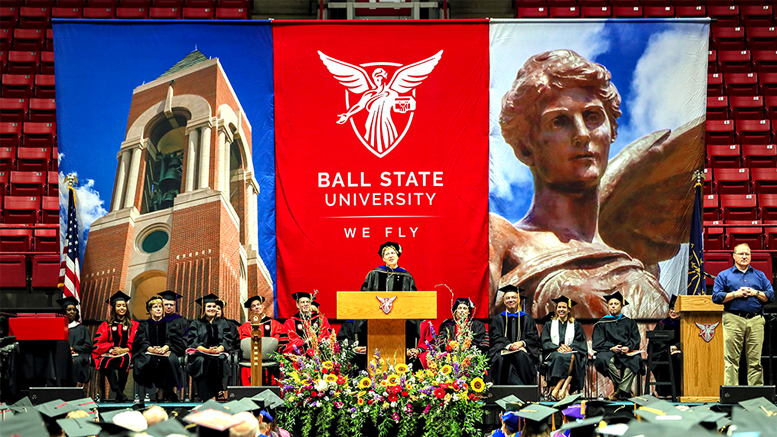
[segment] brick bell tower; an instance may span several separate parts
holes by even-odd
[[[133,92],[125,138],[120,148],[110,212],[93,223],[90,229],[81,276],[83,318],[102,319],[108,315],[108,305],[103,302],[118,289],[132,296],[130,308],[136,319],[146,319],[145,301],[153,295],[168,288],[182,295],[180,311],[184,317],[193,318],[201,316],[194,300],[207,293],[215,293],[227,302],[225,317],[240,320],[246,319],[241,304],[248,296],[261,295],[268,299],[270,309],[273,301],[271,277],[257,251],[257,197],[259,187],[253,172],[250,124],[218,59],[209,59],[196,49],[154,81],[138,86]]]

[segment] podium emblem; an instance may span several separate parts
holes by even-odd
[[[696,325],[700,330],[699,336],[703,338],[706,342],[710,342],[714,336],[715,332],[715,328],[721,323],[719,322],[712,324],[701,324],[696,321]]]
[[[388,315],[393,308],[393,304],[397,297],[398,296],[383,298],[379,296],[376,296],[380,303],[380,308],[384,313],[384,314]]]

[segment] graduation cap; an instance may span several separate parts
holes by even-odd
[[[585,417],[611,415],[619,411],[629,412],[633,411],[633,405],[625,405],[599,400],[582,401],[582,411]]]
[[[259,301],[262,305],[265,301],[265,298],[261,296],[254,296],[249,298],[243,303],[244,308],[250,309],[252,304],[255,301]]]
[[[551,300],[557,304],[562,303],[566,303],[569,308],[571,308],[578,304],[577,302],[567,297],[562,295]]]
[[[768,417],[772,417],[777,416],[777,407],[774,403],[770,402],[764,397],[757,398],[739,402],[738,404],[748,411],[753,412],[758,412],[763,414]]]
[[[230,428],[243,422],[242,420],[234,418],[231,414],[213,409],[199,409],[183,418],[186,421],[195,424],[199,426],[198,435],[227,436]]]
[[[595,428],[599,426],[603,418],[601,415],[596,417],[592,417],[587,419],[569,422],[560,427],[559,431],[569,430],[569,437],[588,437],[592,435]]]
[[[499,288],[499,291],[503,293],[504,294],[506,294],[510,292],[514,292],[518,294],[523,297],[526,297],[522,294],[525,293],[525,290],[516,286],[511,284],[507,284]]]
[[[312,294],[308,292],[297,292],[292,294],[292,298],[296,301],[298,301],[303,298],[307,298],[312,299]]]
[[[160,296],[164,299],[177,301],[178,299],[183,297],[183,296],[171,290],[166,290],[159,293],[158,292],[158,296]]]
[[[474,307],[474,305],[470,298],[456,298],[452,306],[452,313],[455,313],[458,307],[458,306],[463,305],[467,306],[470,311],[471,312]]]
[[[90,396],[85,398],[78,399],[76,400],[68,401],[68,404],[74,407],[78,410],[82,410],[90,413],[98,408],[97,404]]]
[[[577,394],[567,396],[554,404],[552,407],[560,410],[564,409],[573,404],[582,396],[582,392]]]
[[[671,309],[675,308],[676,302],[678,298],[678,296],[677,295],[673,295],[670,300],[669,303],[669,309]]]
[[[516,415],[525,419],[526,427],[537,433],[543,432],[545,430],[549,427],[549,419],[559,411],[554,408],[545,406],[538,403],[533,403],[514,413]]]
[[[119,301],[123,301],[127,302],[131,300],[130,296],[124,293],[123,291],[119,290],[109,297],[105,302],[106,303],[110,304],[111,306],[115,305],[115,303]]]
[[[562,415],[569,418],[578,419],[584,419],[584,416],[582,412],[582,404],[576,404],[562,410]]]
[[[627,399],[631,402],[635,404],[635,409],[637,405],[638,406],[645,407],[649,406],[655,409],[660,409],[668,411],[672,411],[669,409],[675,406],[671,403],[666,401],[655,397],[651,395],[641,395]]]
[[[615,299],[622,303],[620,305],[625,306],[629,305],[629,302],[625,300],[625,299],[622,294],[618,291],[616,291],[616,292],[609,295],[605,295],[604,298],[605,301],[608,302],[613,299]]]
[[[171,435],[194,436],[177,420],[173,419],[169,419],[160,422],[146,429],[145,433],[153,437],[166,437]]]
[[[225,301],[221,299],[217,299],[216,301],[215,299],[215,303],[223,310],[227,305],[226,301]]]
[[[35,406],[35,407],[43,416],[48,418],[55,419],[61,417],[65,415],[71,411],[78,409],[76,407],[61,399],[57,399]]]
[[[4,403],[0,402],[0,421],[4,421],[8,418],[15,416],[14,415],[13,411]]]
[[[716,412],[708,410],[706,415],[704,415],[704,419],[699,423],[704,427],[709,430],[718,431],[731,424],[733,422],[728,418],[728,414],[721,412]]]
[[[245,398],[238,400],[234,400],[223,404],[223,407],[226,408],[229,413],[234,414],[247,411],[252,412],[257,410],[261,410],[262,407],[253,402],[250,398]]]
[[[192,411],[203,411],[209,409],[232,414],[232,412],[227,408],[225,408],[225,404],[220,403],[213,399],[210,399],[200,405],[195,407]]]
[[[92,418],[82,417],[83,418],[61,419],[56,420],[57,425],[60,427],[67,437],[85,437],[97,435],[101,432],[101,427],[94,422]]]
[[[398,257],[401,256],[402,252],[402,248],[400,244],[399,243],[387,241],[387,242],[379,246],[379,256],[383,257],[383,252],[385,248],[390,247],[394,248],[396,252]]]
[[[519,398],[513,395],[508,395],[508,396],[495,400],[496,404],[505,411],[515,411],[519,410],[527,404]]]
[[[33,405],[29,397],[27,396],[26,396],[11,405],[10,407],[32,407]]]
[[[151,302],[157,300],[162,301],[162,297],[158,295],[155,295],[153,296],[147,300],[145,306],[148,311],[150,311],[151,307]]]
[[[16,414],[2,422],[2,426],[0,426],[0,437],[13,436],[36,437],[49,437],[49,433],[46,427],[43,416],[37,411],[32,410],[23,414]]]
[[[251,399],[256,402],[263,402],[264,408],[274,409],[284,404],[283,400],[271,390],[267,389],[255,395]]]
[[[71,306],[69,305],[78,306],[79,302],[76,298],[72,296],[68,296],[61,299],[56,300],[56,303],[60,305],[64,311],[68,306]]]
[[[201,305],[204,306],[205,304],[212,303],[217,303],[218,299],[218,296],[212,293],[208,294],[195,300],[196,303]]]

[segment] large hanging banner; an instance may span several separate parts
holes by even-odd
[[[488,27],[486,21],[436,23],[313,23],[274,22],[278,272],[278,317],[288,317],[297,311],[290,293],[316,291],[323,312],[334,318],[336,291],[358,291],[370,270],[383,264],[378,247],[386,241],[398,242],[404,248],[398,264],[412,274],[419,290],[438,290],[438,315],[449,318],[451,298],[447,285],[456,296],[471,297],[476,305],[476,316],[487,316],[488,110]]]
[[[576,318],[599,318],[608,313],[603,295],[619,290],[630,303],[623,311],[632,318],[665,318],[670,296],[686,289],[687,253],[694,192],[693,172],[703,167],[708,21],[613,20],[599,21],[491,21],[490,23],[490,226],[489,239],[492,312],[501,311],[498,285],[514,284],[526,290],[528,312],[541,319],[556,307],[551,299],[564,295],[582,304],[574,309]]]
[[[146,319],[145,301],[156,293],[170,288],[184,297],[179,304],[182,315],[192,318],[201,315],[194,300],[213,291],[227,302],[226,317],[241,320],[243,300],[258,293],[272,302],[275,273],[275,190],[272,97],[272,36],[269,22],[255,21],[237,23],[176,21],[172,22],[72,20],[54,22],[56,67],[60,176],[76,173],[79,216],[86,241],[81,280],[84,317],[102,319],[108,314],[104,300],[118,289],[132,296],[131,311],[137,319]]]

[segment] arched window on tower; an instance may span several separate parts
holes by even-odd
[[[187,142],[185,128],[190,116],[188,112],[174,108],[173,117],[169,118],[162,114],[150,124],[149,142],[146,155],[146,165],[141,213],[152,212],[172,207],[176,196],[181,192],[184,160],[184,152]]]

